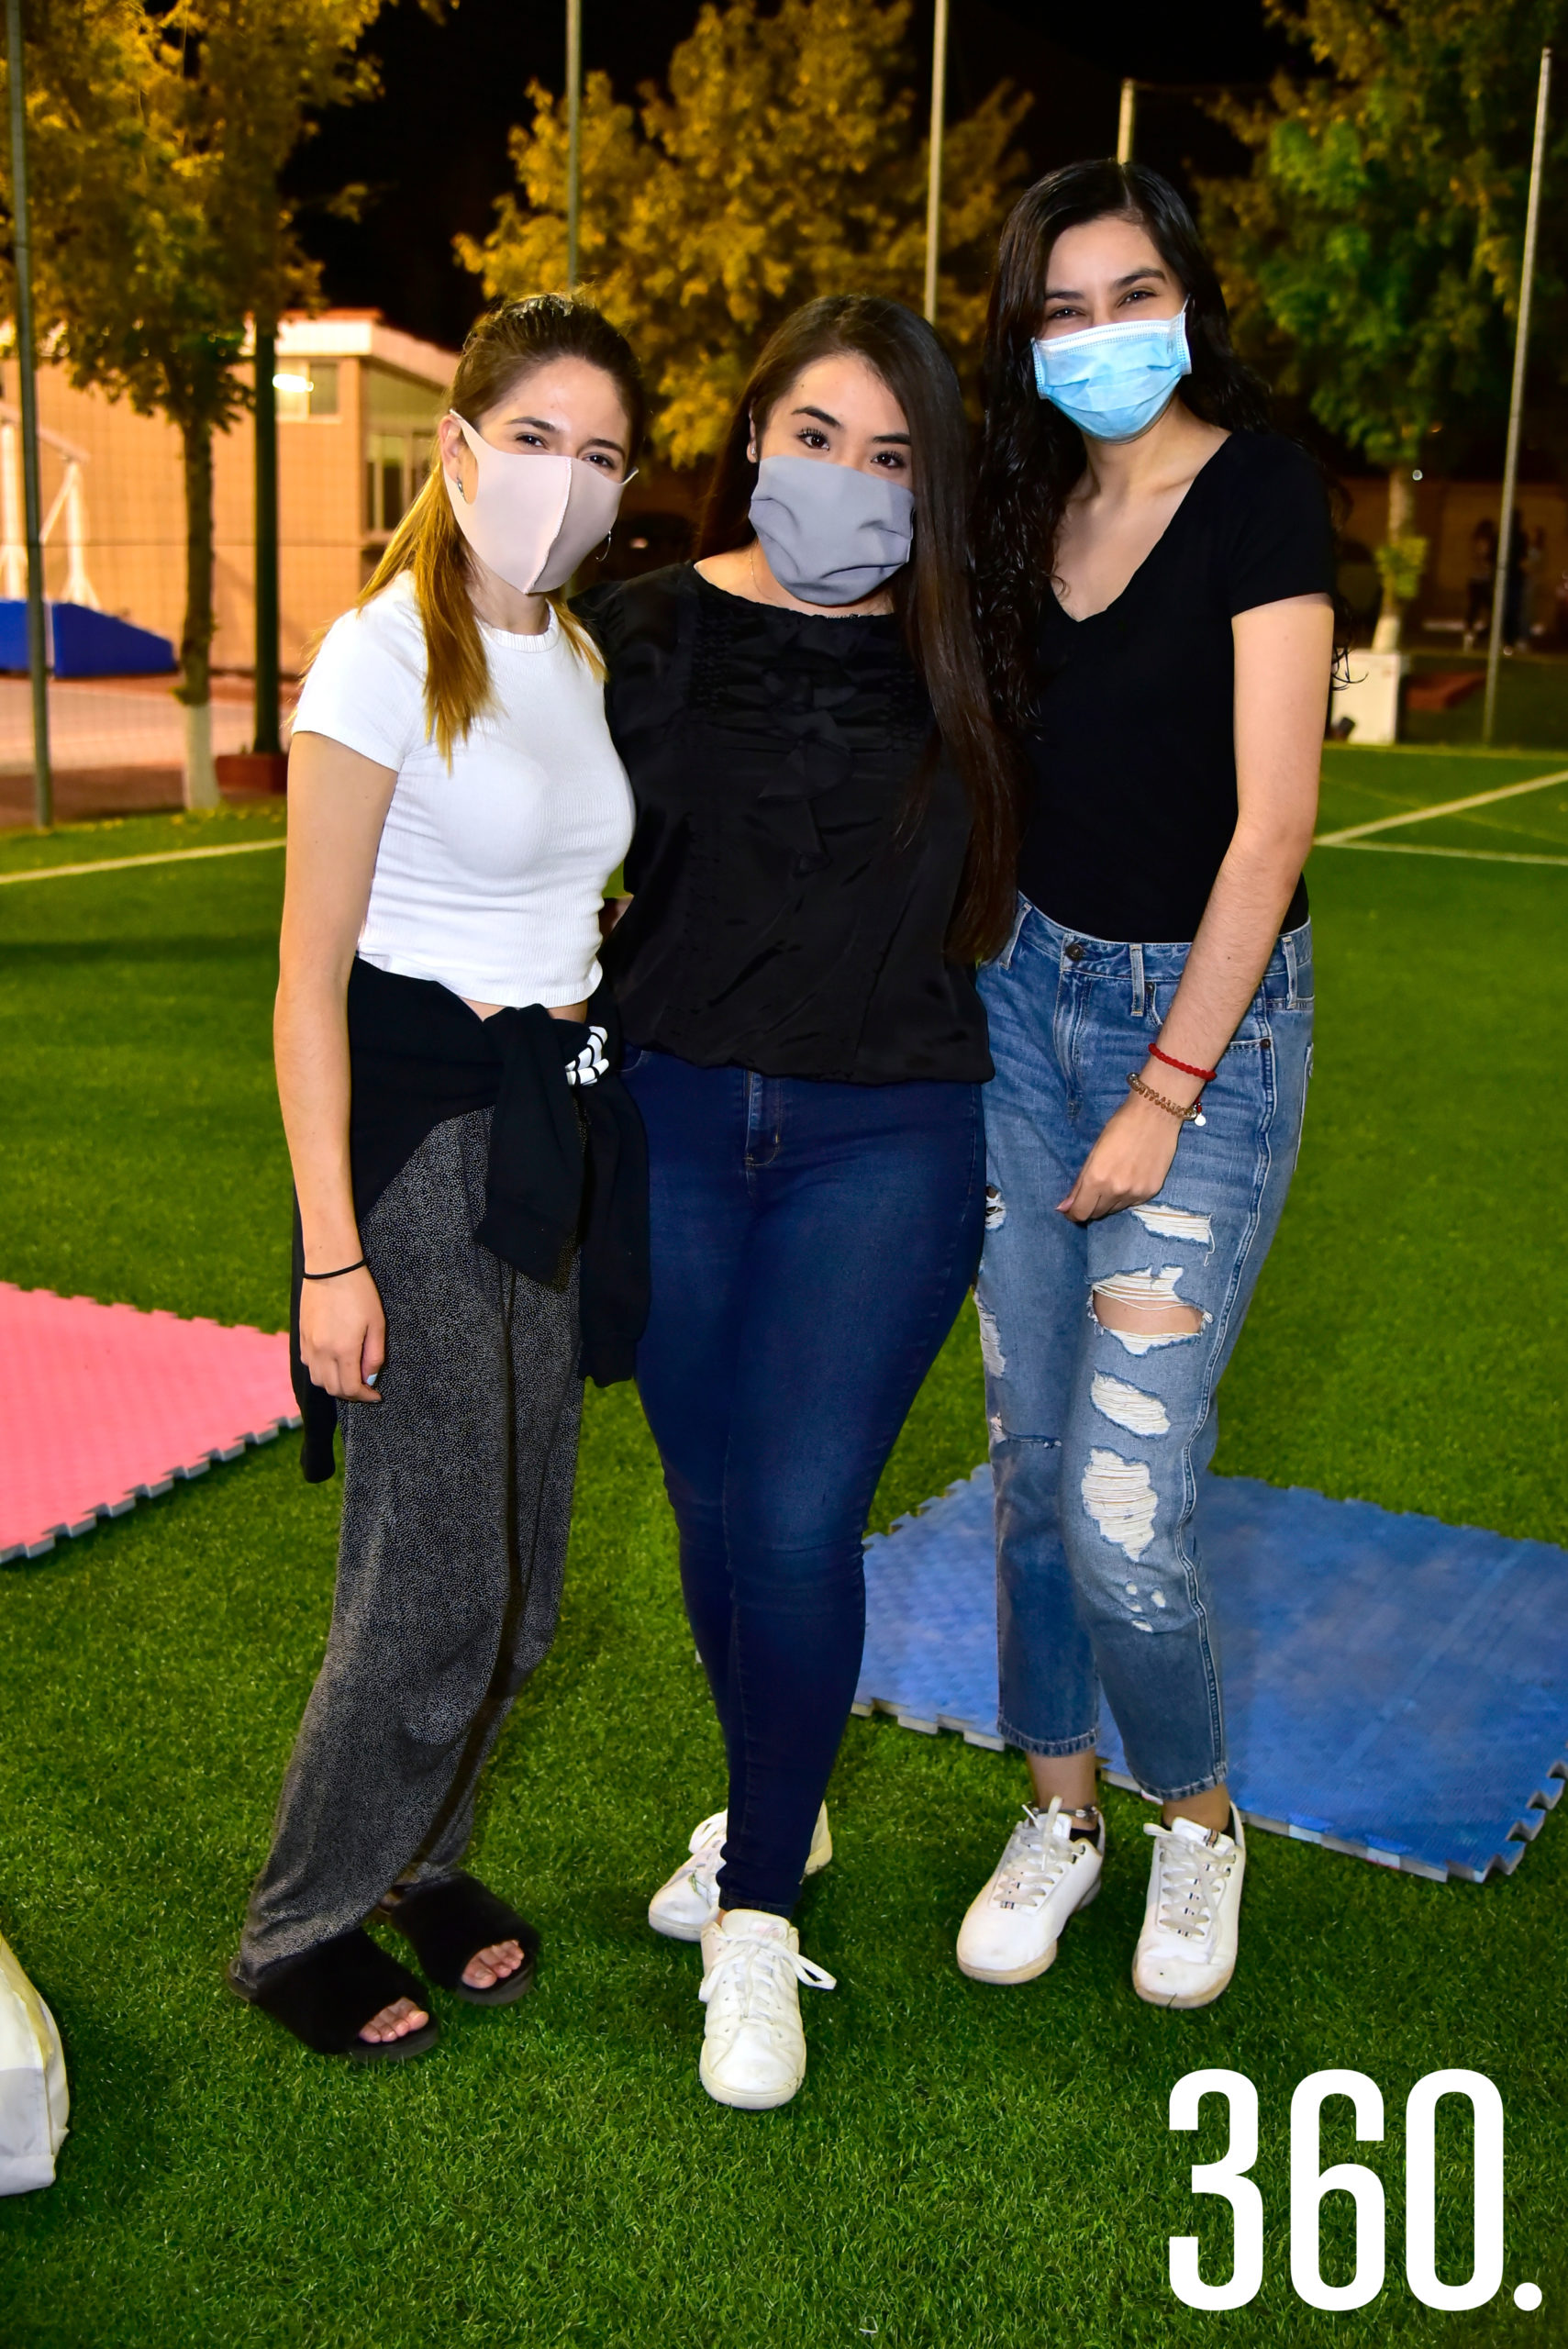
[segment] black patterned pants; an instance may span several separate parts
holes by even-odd
[[[241,1984],[362,1921],[395,1884],[430,1884],[458,1870],[472,1832],[478,1778],[515,1697],[551,1645],[559,1616],[581,1416],[576,1263],[561,1290],[539,1285],[503,1263],[471,1237],[484,1212],[490,1113],[485,1109],[435,1127],[362,1221],[361,1240],[387,1317],[387,1354],[379,1405],[343,1403],[344,1493],[336,1591],[327,1649],[284,1777],[270,1854],[251,1895],[236,1974]]]

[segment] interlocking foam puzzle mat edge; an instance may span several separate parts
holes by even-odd
[[[61,1537],[76,1537],[136,1506],[299,1424],[289,1380],[287,1336],[36,1290],[0,1285],[0,1565],[39,1558]]]
[[[1437,1881],[1512,1873],[1568,1779],[1568,1550],[1244,1478],[1209,1478],[1202,1527],[1222,1639],[1232,1789],[1249,1824]],[[856,1711],[886,1710],[911,1730],[955,1730],[970,1742],[999,1750],[995,1642],[995,1569],[989,1469],[984,1467],[866,1545],[868,1637]],[[1100,1749],[1107,1778],[1137,1792],[1115,1723],[1103,1713]]]

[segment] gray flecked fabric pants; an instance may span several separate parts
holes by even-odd
[[[550,1647],[559,1617],[581,1414],[576,1260],[559,1291],[528,1280],[472,1239],[483,1212],[491,1112],[484,1109],[435,1127],[361,1223],[362,1246],[385,1308],[388,1337],[380,1405],[343,1404],[344,1494],[335,1600],[327,1649],[284,1777],[269,1857],[253,1888],[235,1975],[239,1985],[361,1922],[394,1885],[436,1882],[458,1870],[472,1831],[478,1777],[515,1697]]]

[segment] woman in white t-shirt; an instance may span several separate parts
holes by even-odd
[[[560,1600],[584,1375],[627,1377],[646,1308],[646,1175],[640,1125],[618,1076],[618,1026],[596,960],[602,894],[631,836],[631,796],[604,721],[602,665],[559,591],[610,527],[643,429],[642,387],[629,347],[587,304],[547,295],[487,315],[466,343],[425,485],[360,600],[328,633],[304,683],[291,749],[289,850],[275,1030],[279,1093],[296,1186],[295,1385],[306,1423],[305,1475],[332,1474],[334,1422],[342,1429],[345,1487],[336,1598],[327,1652],[285,1777],[269,1858],[253,1889],[232,1986],[319,2052],[383,2060],[419,2053],[436,2038],[426,1986],[364,1931],[378,1913],[411,1942],[426,1980],[475,2003],[506,2004],[531,1986],[538,1938],[518,1912],[461,1870],[479,1773],[514,1697],[551,1643]]]

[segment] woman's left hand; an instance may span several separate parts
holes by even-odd
[[[1059,1211],[1082,1224],[1149,1200],[1161,1189],[1170,1171],[1182,1129],[1179,1120],[1156,1105],[1132,1094],[1111,1116],[1090,1151],[1071,1192],[1059,1205]]]

